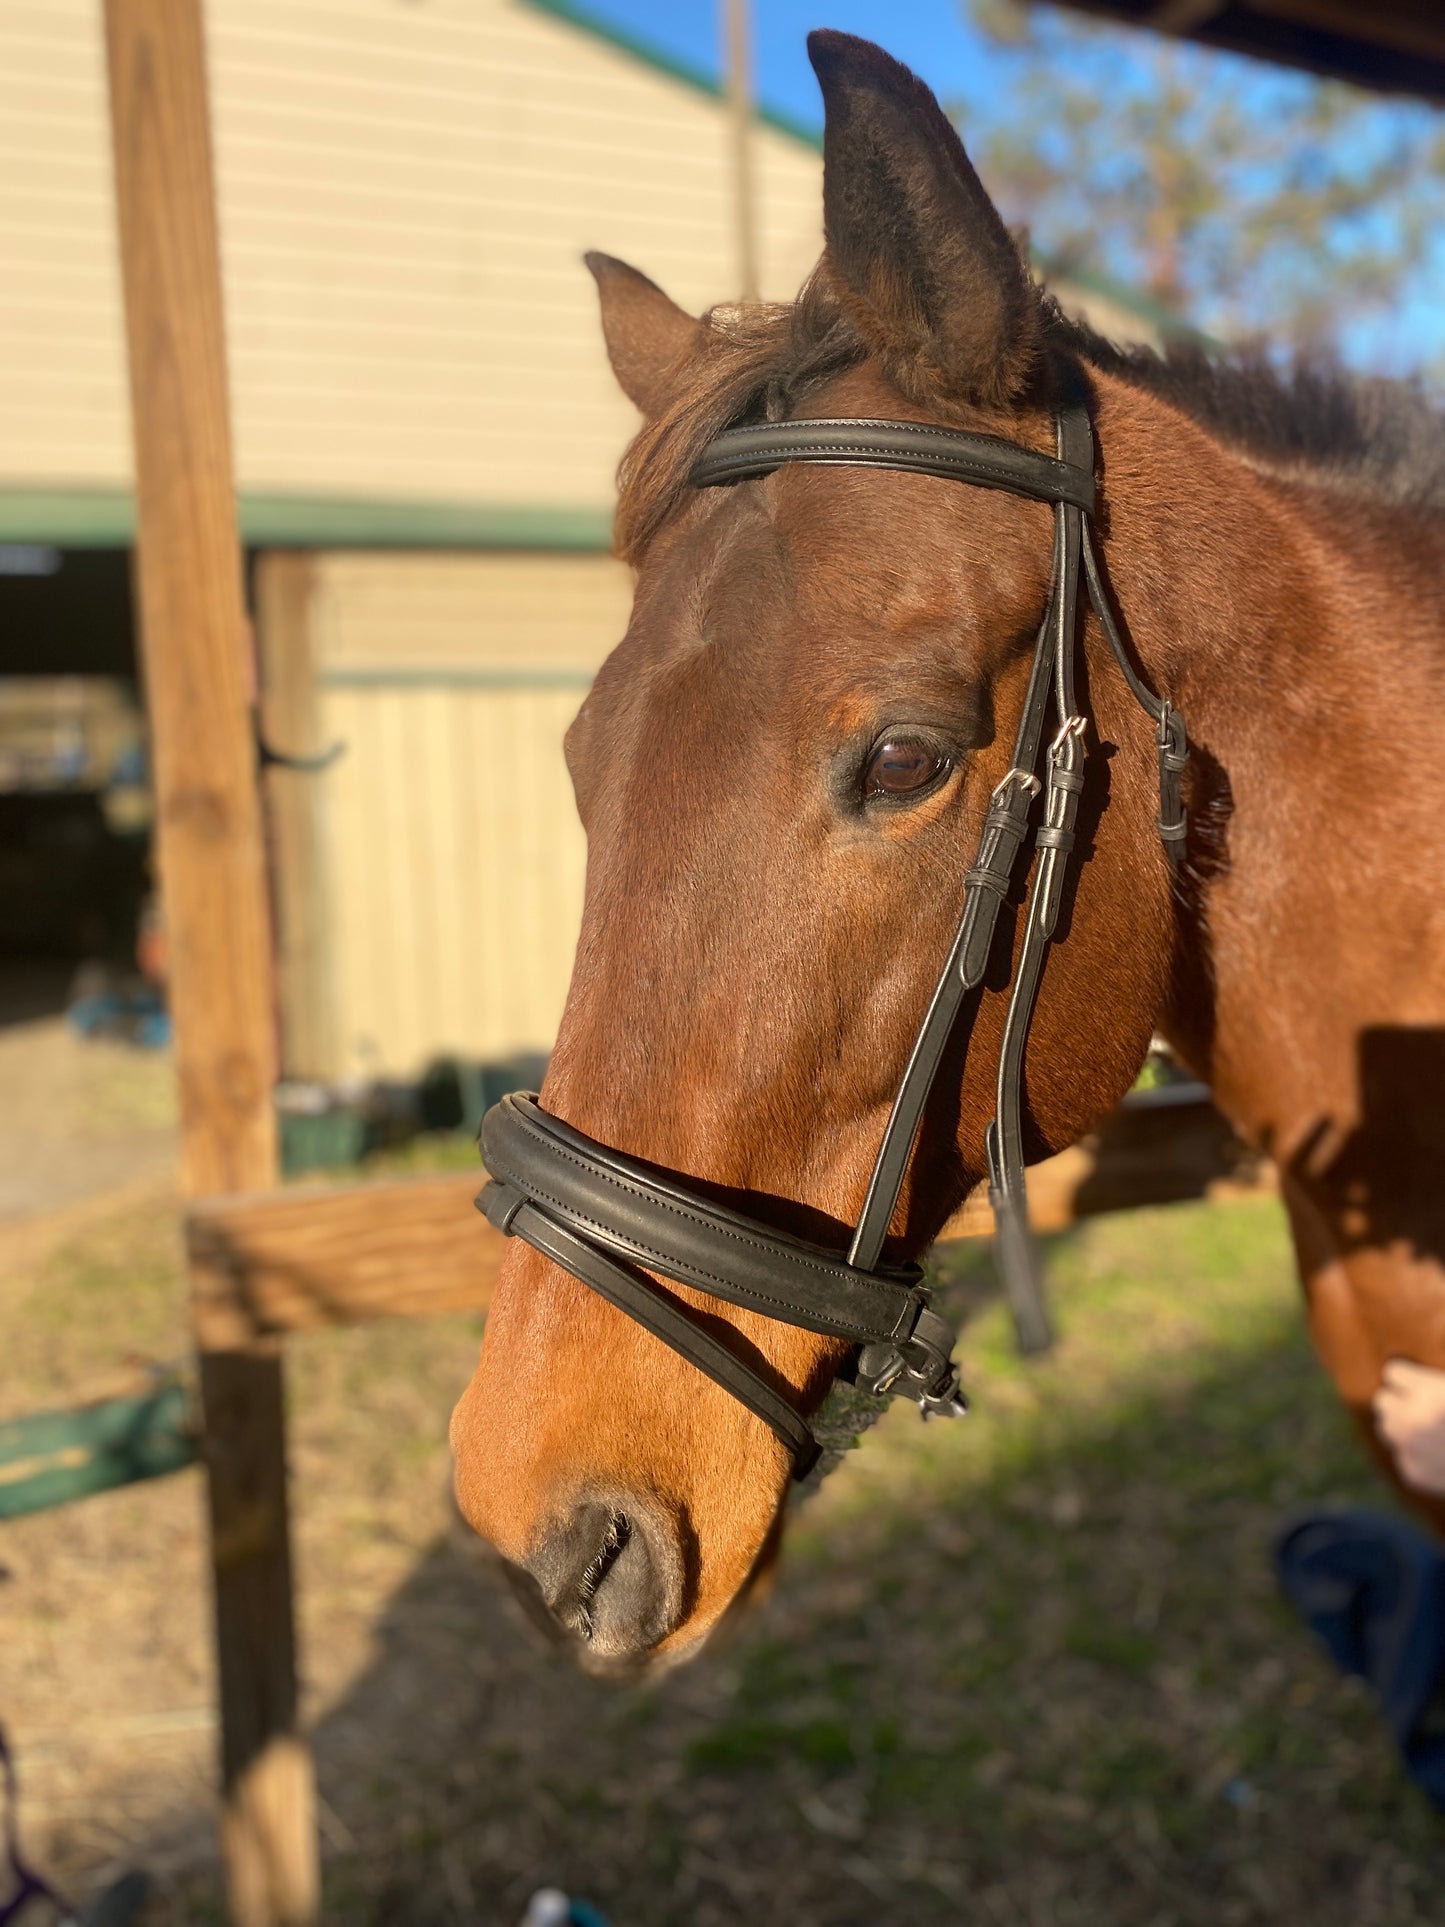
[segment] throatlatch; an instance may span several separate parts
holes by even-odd
[[[1093,430],[1083,401],[1072,401],[1058,415],[1056,458],[994,437],[903,421],[833,420],[760,424],[726,430],[705,449],[688,478],[698,488],[763,477],[787,462],[875,466],[920,472],[1049,502],[1055,509],[1052,579],[1009,768],[990,799],[954,939],[902,1076],[847,1255],[791,1238],[703,1197],[687,1180],[598,1143],[542,1109],[534,1097],[515,1093],[487,1112],[479,1142],[489,1178],[477,1202],[500,1231],[521,1237],[642,1324],[766,1422],[789,1449],[799,1479],[813,1466],[819,1449],[807,1421],[738,1332],[719,1339],[653,1273],[805,1329],[845,1338],[854,1346],[843,1374],[867,1392],[910,1397],[926,1415],[962,1412],[951,1328],[929,1307],[919,1266],[884,1264],[883,1251],[931,1091],[966,999],[970,1031],[1004,903],[1012,893],[1031,825],[1036,854],[1000,1051],[994,1119],[986,1137],[997,1258],[1023,1352],[1047,1348],[1052,1332],[1028,1230],[1022,1132],[1024,1053],[1044,962],[1057,923],[1082,787],[1087,718],[1079,709],[1075,673],[1080,579],[1130,691],[1155,722],[1160,796],[1158,829],[1172,867],[1183,859],[1187,830],[1181,784],[1189,750],[1182,718],[1141,679],[1123,642],[1091,540],[1095,495]]]

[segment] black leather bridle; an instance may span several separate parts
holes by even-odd
[[[855,1347],[843,1373],[865,1392],[908,1396],[928,1415],[962,1411],[951,1328],[930,1308],[919,1265],[883,1263],[883,1249],[927,1102],[962,1005],[981,986],[1031,822],[1037,855],[1002,1041],[994,1116],[986,1140],[997,1251],[1021,1349],[1035,1352],[1052,1342],[1048,1314],[1029,1244],[1022,1139],[1022,1078],[1027,1037],[1046,951],[1057,921],[1083,779],[1085,716],[1079,711],[1075,672],[1080,578],[1131,693],[1155,722],[1160,800],[1158,829],[1173,867],[1182,861],[1187,823],[1180,793],[1188,743],[1180,715],[1150,690],[1133,665],[1107,595],[1090,533],[1095,500],[1093,431],[1085,403],[1072,399],[1059,410],[1056,457],[996,438],[907,421],[817,420],[743,426],[717,435],[689,473],[692,487],[710,487],[763,477],[787,462],[872,466],[920,472],[1049,502],[1056,506],[1052,578],[1009,768],[990,798],[955,938],[906,1065],[847,1254],[799,1240],[702,1196],[687,1180],[601,1144],[549,1113],[526,1093],[506,1097],[482,1120],[480,1148],[489,1179],[477,1202],[498,1230],[521,1237],[643,1325],[766,1422],[790,1450],[799,1479],[811,1469],[819,1449],[808,1422],[777,1384],[710,1331],[698,1314],[649,1273],[806,1329],[847,1339]]]

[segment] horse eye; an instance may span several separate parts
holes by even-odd
[[[916,739],[901,736],[887,738],[875,747],[868,762],[864,785],[865,796],[905,796],[922,791],[934,783],[949,766],[947,758],[939,754],[935,748]]]

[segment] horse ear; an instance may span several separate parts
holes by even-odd
[[[591,251],[584,258],[598,285],[603,333],[611,365],[623,390],[647,418],[661,414],[674,388],[677,371],[701,343],[705,326],[674,303],[667,294],[647,277],[619,259]]]
[[[1023,259],[979,180],[951,123],[922,81],[872,43],[833,30],[810,33],[807,47],[825,102],[824,177],[825,262],[840,299],[897,384],[920,401],[936,391],[997,406],[1019,399],[1038,363],[1043,333],[1043,308]]]

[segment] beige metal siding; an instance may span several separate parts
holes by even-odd
[[[345,742],[345,757],[317,781],[331,964],[331,1074],[412,1073],[438,1053],[456,1051],[485,1061],[551,1045],[564,999],[580,917],[586,849],[562,755],[562,738],[596,667],[624,629],[631,584],[622,566],[603,556],[335,556],[314,558],[311,631],[321,688],[321,739]]]
[[[449,669],[582,672],[587,679],[623,634],[631,607],[630,571],[611,557],[585,554],[517,554],[340,553],[317,557],[317,592],[313,610],[313,647],[321,672],[383,670],[398,675]]]
[[[130,477],[131,463],[100,6],[88,0],[6,0],[0,11],[0,478],[7,482],[122,482]]]
[[[207,14],[238,471],[243,488],[315,495],[606,506],[616,460],[635,422],[606,369],[583,250],[595,246],[633,259],[696,309],[736,292],[723,111],[718,103],[582,29],[512,0],[209,0]],[[3,0],[0,28],[0,484],[90,485],[123,483],[130,469],[98,0]],[[820,242],[819,157],[807,145],[764,127],[757,142],[763,278],[767,293],[788,296],[815,259]]]

